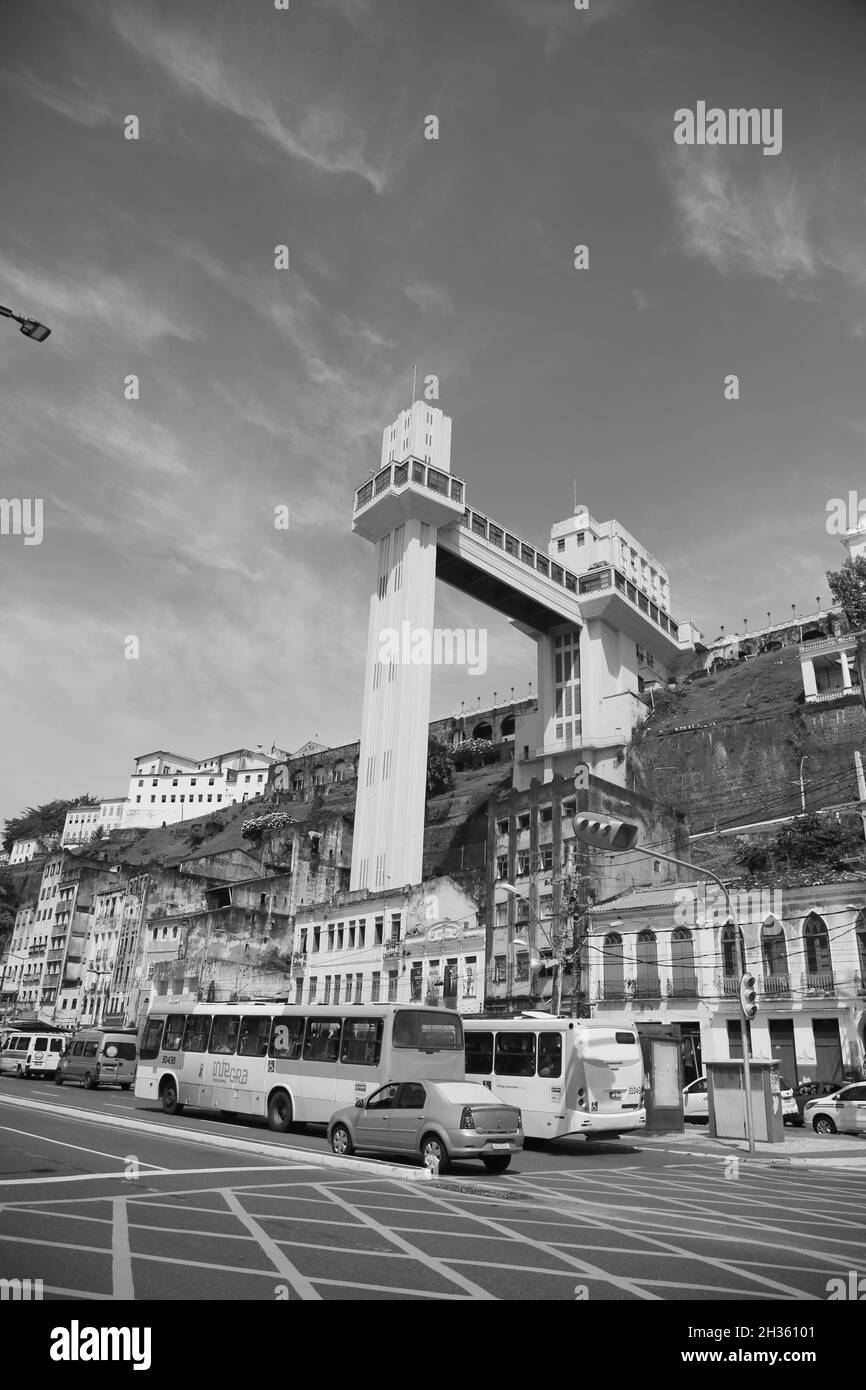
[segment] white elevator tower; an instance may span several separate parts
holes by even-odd
[[[425,401],[417,401],[384,430],[380,470],[355,495],[353,529],[377,546],[376,585],[371,594],[350,889],[374,890],[421,882],[422,873],[428,730],[432,671],[429,663],[412,662],[411,634],[420,630],[433,635],[437,529],[460,520],[464,510],[464,484],[450,474],[451,419]]]

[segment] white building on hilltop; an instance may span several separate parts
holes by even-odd
[[[103,835],[115,830],[121,828],[126,801],[124,797],[105,799],[96,805],[82,805],[71,808],[67,814],[61,839],[61,847],[87,844],[101,828]]]
[[[209,811],[262,796],[266,788],[270,766],[289,756],[275,747],[269,755],[259,746],[258,750],[239,749],[199,761],[160,749],[136,758],[122,822],[123,828],[153,828],[204,815]]]

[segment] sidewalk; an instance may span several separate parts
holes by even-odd
[[[786,1129],[784,1141],[776,1144],[757,1142],[755,1159],[750,1157],[746,1139],[717,1139],[709,1135],[706,1126],[687,1125],[685,1132],[654,1133],[635,1136],[637,1147],[690,1153],[699,1156],[717,1156],[742,1155],[747,1161],[782,1166],[807,1166],[840,1168],[866,1173],[866,1136],[822,1136],[800,1129]]]

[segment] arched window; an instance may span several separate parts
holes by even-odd
[[[476,726],[471,737],[475,739],[493,741],[493,731],[491,723],[483,722]]]
[[[771,918],[761,928],[761,946],[764,980],[764,992],[769,995],[787,994],[790,990],[786,943],[783,925],[777,919]]]
[[[328,769],[321,765],[315,768],[313,772],[313,786],[321,786],[326,784],[328,780]]]
[[[621,1000],[625,998],[623,967],[623,956],[622,937],[616,933],[609,933],[604,940],[603,971],[603,1000]]]
[[[739,989],[739,982],[745,961],[745,949],[742,931],[729,924],[722,929],[721,940],[721,948],[723,972],[722,983],[724,996],[736,995]]]
[[[672,972],[671,989],[673,997],[697,997],[697,983],[695,970],[693,941],[691,932],[686,928],[678,928],[673,931],[671,942],[671,964]]]
[[[660,994],[656,935],[648,929],[638,934],[636,944],[636,998],[658,998]]]
[[[833,984],[830,945],[826,923],[816,912],[810,912],[803,923],[803,935],[806,970],[806,988],[832,988]]]
[[[507,717],[502,721],[501,728],[501,737],[503,740],[515,737],[515,719],[513,715]]]
[[[856,921],[856,937],[859,962],[860,984],[861,990],[866,984],[866,908],[858,913]]]

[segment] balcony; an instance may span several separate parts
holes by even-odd
[[[741,975],[738,973],[729,975],[728,974],[716,975],[715,985],[717,993],[722,997],[726,999],[739,999],[739,993]]]
[[[302,974],[306,968],[307,962],[307,952],[293,952],[291,958],[291,970],[293,974]]]
[[[800,978],[801,992],[813,996],[833,996],[836,992],[836,985],[833,970],[828,970],[820,972],[803,972]]]
[[[792,992],[789,974],[772,974],[761,977],[763,995],[770,997],[777,997],[790,996]]]
[[[353,512],[353,529],[372,540],[378,539],[410,516],[418,516],[423,521],[440,527],[460,518],[464,507],[465,485],[461,479],[413,457],[398,463],[389,463],[355,493]]]
[[[625,982],[608,983],[600,981],[597,985],[597,1002],[623,1002],[632,996],[626,989]]]
[[[402,943],[398,940],[392,940],[385,944],[383,950],[383,958],[385,962],[398,960],[403,956],[403,948]]]
[[[696,976],[688,978],[678,978],[667,981],[665,989],[666,997],[676,999],[696,999],[700,996]]]

